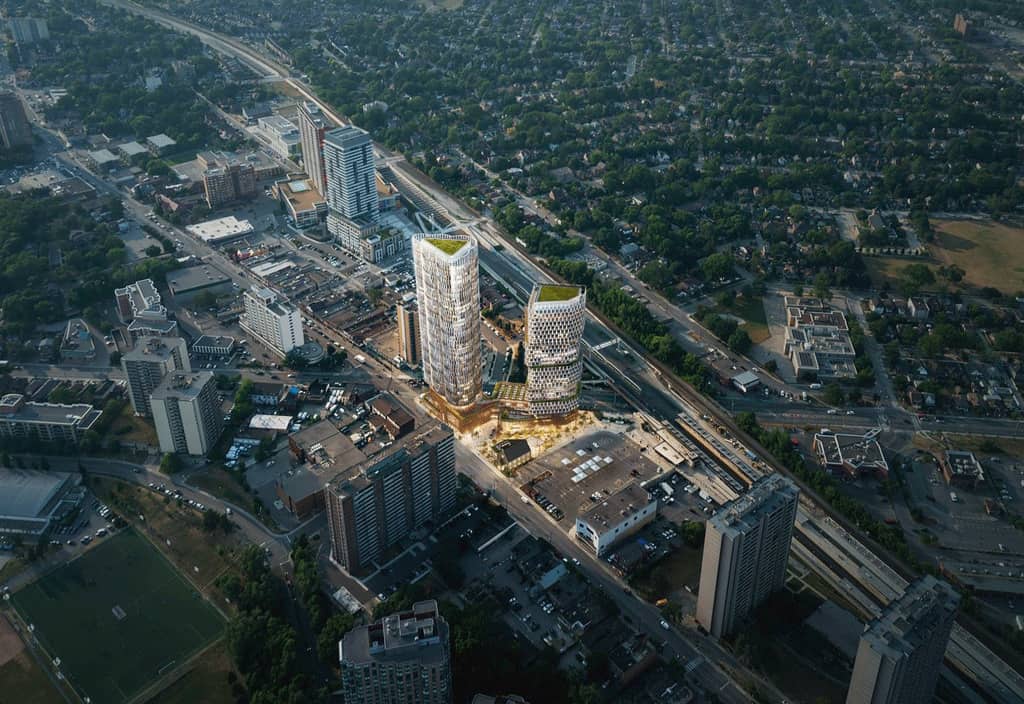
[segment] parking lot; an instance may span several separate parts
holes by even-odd
[[[518,478],[524,493],[530,496],[559,521],[568,516],[569,521],[563,521],[565,530],[571,529],[574,516],[586,510],[604,496],[610,495],[632,482],[643,482],[658,476],[661,470],[655,463],[647,459],[643,451],[624,435],[604,430],[596,430],[584,434],[520,469]]]

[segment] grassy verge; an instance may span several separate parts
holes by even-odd
[[[93,489],[102,500],[117,511],[159,548],[165,557],[169,560],[222,609],[226,608],[225,602],[213,583],[222,573],[233,568],[236,556],[246,543],[238,533],[227,535],[220,531],[208,532],[203,530],[201,513],[185,504],[140,486],[111,479],[94,479]]]
[[[248,510],[252,504],[253,498],[239,481],[236,474],[217,466],[211,466],[201,472],[193,474],[188,477],[188,483],[195,487],[203,490],[223,500]]]
[[[629,582],[639,595],[646,600],[654,602],[662,598],[668,598],[675,592],[688,586],[696,595],[700,571],[702,550],[684,545],[656,563],[640,570]]]

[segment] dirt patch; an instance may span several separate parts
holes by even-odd
[[[5,615],[0,616],[0,667],[19,656],[24,648],[22,641]]]

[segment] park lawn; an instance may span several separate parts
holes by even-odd
[[[989,221],[957,220],[936,220],[931,222],[936,232],[935,242],[931,247],[932,255],[943,264],[955,264],[965,271],[965,282],[978,287],[994,287],[1006,292],[1014,292],[1024,289],[1024,228],[1016,228]]]
[[[233,566],[235,557],[244,546],[245,541],[238,531],[227,536],[220,530],[209,532],[203,530],[201,513],[187,505],[141,486],[112,479],[93,478],[93,489],[106,504],[117,511],[137,529],[143,532],[154,544],[158,545],[162,554],[199,586],[202,592],[224,608],[220,593],[213,585],[215,579]]]
[[[189,476],[188,483],[238,507],[248,510],[253,501],[253,497],[248,493],[238,480],[235,474],[223,468],[211,465],[202,471]]]
[[[194,664],[192,668],[179,679],[150,700],[147,704],[193,704],[200,701],[206,704],[232,704],[235,700],[228,679],[229,672],[234,672],[234,667],[225,643],[223,641],[209,648]]]
[[[220,613],[193,588],[147,540],[133,530],[127,529],[103,541],[67,564],[13,595],[12,602],[24,619],[35,625],[35,635],[50,655],[62,658],[62,669],[77,692],[98,702],[111,703],[127,702],[175,666],[179,665],[223,634],[224,620]]]

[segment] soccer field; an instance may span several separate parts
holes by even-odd
[[[35,626],[35,633],[50,655],[61,658],[61,668],[77,691],[97,704],[117,704],[130,699],[148,685],[220,635],[224,627],[223,617],[186,582],[153,546],[134,531],[127,530],[105,540],[84,555],[13,595],[12,601],[22,617]]]

